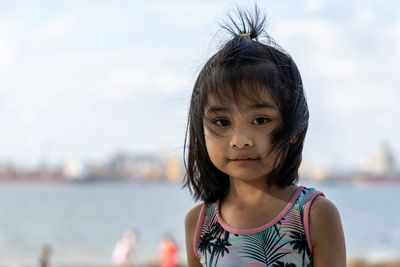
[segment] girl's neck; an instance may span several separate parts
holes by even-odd
[[[288,188],[282,188],[276,185],[268,185],[265,179],[256,180],[252,181],[245,181],[237,179],[230,178],[230,184],[228,192],[224,199],[224,201],[234,202],[239,203],[246,205],[256,205],[257,203],[264,202],[269,199],[274,198],[281,198],[286,190]]]

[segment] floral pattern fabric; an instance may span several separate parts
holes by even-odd
[[[304,214],[308,212],[305,206],[310,206],[311,202],[315,196],[324,194],[312,188],[299,187],[296,193],[286,207],[275,219],[276,223],[268,224],[260,231],[253,231],[250,229],[243,230],[251,233],[247,234],[226,230],[227,226],[222,222],[218,214],[218,202],[212,203],[205,206],[204,219],[198,222],[202,225],[198,225],[199,232],[197,243],[195,240],[195,249],[202,265],[211,267],[226,266],[233,267],[238,266],[257,267],[261,266],[282,267],[308,267],[312,266],[312,254],[306,234],[308,218],[305,220]]]

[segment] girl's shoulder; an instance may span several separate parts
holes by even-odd
[[[198,220],[199,216],[204,204],[202,203],[191,208],[187,213],[185,219],[185,224],[194,225],[192,224],[196,225]]]
[[[193,240],[196,236],[197,231],[198,233],[198,227],[199,221],[204,215],[206,209],[206,205],[205,203],[201,203],[191,208],[187,213],[185,219],[185,228],[187,235],[188,233],[191,240]]]
[[[315,230],[315,231],[319,229],[319,226],[323,226],[321,227],[326,230],[326,226],[332,223],[340,222],[340,215],[338,210],[335,204],[324,196],[317,196],[313,201],[310,208],[310,228]],[[317,232],[314,233],[317,234]]]
[[[314,219],[314,221],[318,220],[323,219],[328,216],[339,216],[339,212],[337,208],[334,203],[327,198],[324,193],[314,188],[302,187],[302,192],[299,196],[299,200],[306,201],[309,209],[309,214],[310,218]]]
[[[311,244],[314,251],[314,262],[316,265],[328,260],[332,265],[328,266],[345,266],[346,255],[345,246],[345,240],[339,211],[335,204],[324,196],[316,196],[311,205],[309,215],[309,225]]]
[[[194,248],[194,239],[195,241],[198,230],[197,232],[197,224],[202,212],[204,211],[204,204],[198,204],[189,210],[185,218],[185,226],[186,244],[187,258],[189,266],[201,266],[198,260],[197,253]]]

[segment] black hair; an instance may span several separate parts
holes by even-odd
[[[282,119],[280,124],[271,134],[272,150],[276,156],[272,170],[268,175],[267,183],[285,187],[298,182],[298,171],[302,158],[302,152],[304,141],[308,126],[309,114],[308,108],[299,71],[291,56],[281,48],[275,42],[264,30],[266,20],[265,16],[261,16],[259,10],[256,6],[253,14],[246,10],[237,9],[236,18],[228,14],[228,23],[221,25],[232,37],[206,63],[200,72],[194,86],[191,98],[185,140],[184,153],[186,172],[183,185],[188,187],[196,200],[200,199],[206,202],[212,202],[222,198],[226,193],[229,187],[229,176],[215,167],[208,155],[205,141],[203,119],[208,96],[213,95],[224,101],[239,101],[244,98],[255,100],[260,97],[260,93],[268,93],[279,110]],[[258,39],[264,37],[263,41]]]

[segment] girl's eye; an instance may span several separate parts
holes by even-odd
[[[269,119],[263,117],[260,117],[256,118],[254,121],[253,119],[253,124],[258,125],[262,125],[267,123],[268,121],[269,123]]]
[[[216,124],[216,125],[222,127],[231,125],[230,124],[230,122],[228,120],[224,119],[219,119],[213,122]]]

